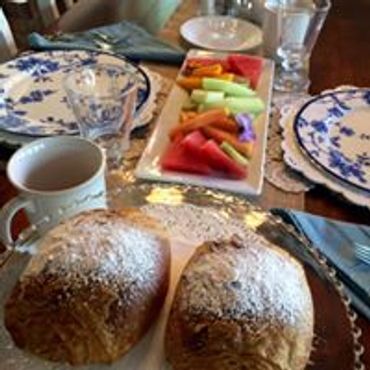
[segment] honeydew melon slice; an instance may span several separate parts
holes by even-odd
[[[241,84],[229,81],[222,80],[215,78],[202,78],[202,85],[203,89],[208,90],[222,91],[231,96],[239,96],[244,97],[255,96],[256,92],[251,89],[247,87],[245,83]]]
[[[204,103],[198,106],[198,111],[201,112],[212,109],[217,108],[228,108],[232,114],[247,113],[253,116],[256,116],[261,113],[264,109],[264,103],[260,98],[256,97],[229,97],[220,101],[210,102]]]
[[[224,140],[220,146],[221,149],[233,159],[238,163],[243,166],[247,166],[249,163],[248,159],[238,152],[232,145],[225,141]]]
[[[264,103],[259,97],[245,98],[234,97],[230,97],[225,99],[227,108],[229,108],[232,114],[243,113],[249,113],[253,115],[257,115],[261,113],[264,109],[265,108]]]
[[[197,109],[197,104],[193,101],[192,101],[189,96],[189,98],[186,99],[183,104],[182,107],[183,110],[193,110]]]
[[[220,91],[209,91],[198,89],[196,89],[192,91],[191,95],[191,99],[192,101],[200,104],[203,103],[208,103],[213,102],[220,101],[224,99],[224,92]]]

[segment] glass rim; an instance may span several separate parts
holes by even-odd
[[[316,3],[314,8],[315,12],[324,12],[329,11],[329,8],[330,10],[332,3],[331,5],[331,0],[321,0],[322,6],[320,3],[320,6],[316,6]]]
[[[106,156],[103,150],[94,142],[86,138],[79,136],[73,136],[61,135],[63,136],[51,137],[46,137],[35,140],[25,145],[13,154],[7,165],[6,173],[9,180],[15,188],[28,194],[34,194],[37,196],[51,197],[63,195],[74,190],[78,190],[84,186],[92,183],[100,174],[105,168],[105,158]],[[39,146],[43,147],[49,143],[54,142],[60,141],[75,144],[83,145],[87,147],[92,148],[99,159],[99,161],[96,165],[95,171],[91,174],[89,178],[73,186],[58,190],[40,190],[27,185],[12,173],[12,168],[22,155],[24,151]]]
[[[331,0],[321,0],[319,5],[316,4],[314,0],[312,3],[313,7],[311,8],[303,5],[289,4],[284,1],[279,0],[277,3],[275,2],[266,1],[265,6],[265,7],[269,8],[269,7],[284,9],[290,9],[290,8],[306,10],[310,10],[314,13],[328,12],[330,9],[332,5]]]
[[[67,94],[70,93],[84,97],[94,97],[105,100],[103,99],[121,98],[130,94],[137,89],[139,80],[138,77],[134,71],[130,71],[122,66],[111,63],[98,63],[93,65],[76,68],[69,71],[63,79],[62,84]],[[127,74],[129,78],[127,82],[125,87],[115,94],[110,93],[108,94],[100,94],[95,92],[91,93],[78,92],[69,86],[69,79],[73,77],[77,72],[86,69],[96,70],[99,68],[112,68],[120,70]],[[126,86],[130,84],[130,81],[132,86]]]

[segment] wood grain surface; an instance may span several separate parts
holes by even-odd
[[[314,93],[343,84],[348,84],[360,86],[370,86],[370,0],[332,0],[332,8],[313,52],[311,60],[310,77],[312,82],[310,90]],[[265,208],[276,207],[288,207],[303,210],[337,219],[370,225],[370,214],[369,210],[352,205],[332,193],[325,188],[319,186],[304,195],[295,195],[283,192],[265,182],[262,196],[254,200]],[[67,12],[53,28],[58,29],[65,32],[83,30],[94,26],[106,24],[120,20],[120,14],[117,10],[123,0],[81,0],[77,5]],[[164,28],[159,32],[159,36],[172,42],[181,43],[177,26],[196,12],[197,0],[185,0]],[[363,358],[366,366],[370,368],[370,322],[361,316],[358,321],[363,332],[362,341],[366,348]],[[15,195],[15,191],[8,182],[4,173],[0,173],[0,206]],[[150,64],[149,66],[167,77],[174,78],[178,72],[177,68],[158,64]],[[24,217],[20,215],[14,225],[16,231],[22,228],[26,221]],[[341,368],[339,364],[338,370],[348,370]]]
[[[322,31],[313,52],[310,65],[311,69],[311,93],[316,94],[326,89],[342,85],[352,85],[362,87],[370,87],[370,0],[332,0],[332,6]],[[331,193],[326,189],[319,186],[308,193],[305,198],[305,209],[310,212],[338,219],[370,225],[370,214],[369,210],[351,205]]]

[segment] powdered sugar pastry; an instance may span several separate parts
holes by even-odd
[[[303,269],[285,252],[270,244],[261,238],[258,244],[255,244],[256,240],[251,244],[244,240],[234,238],[231,242],[223,241],[206,243],[207,252],[198,254],[191,262],[191,268],[185,270],[183,282],[187,298],[182,300],[182,310],[196,314],[205,314],[210,317],[217,318],[228,317],[233,320],[243,319],[262,320],[267,323],[273,321],[274,323],[288,325],[297,325],[309,307],[312,303],[308,287],[302,286]],[[253,330],[253,321],[248,329]]]
[[[157,236],[134,226],[128,224],[113,211],[101,211],[97,210],[82,214],[56,227],[39,243],[38,258],[32,259],[21,279],[39,275],[41,269],[52,275],[68,274],[70,278],[66,279],[76,288],[80,284],[88,284],[96,280],[101,284],[107,284],[111,287],[116,286],[123,290],[132,284],[148,281],[154,273],[161,255],[159,248],[153,248],[153,244],[157,244]]]

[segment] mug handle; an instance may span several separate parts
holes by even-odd
[[[7,203],[3,207],[0,211],[0,238],[6,247],[13,246],[15,242],[12,237],[11,232],[11,227],[13,219],[16,213],[23,208],[27,208],[33,203],[28,199],[19,196],[12,199]]]

